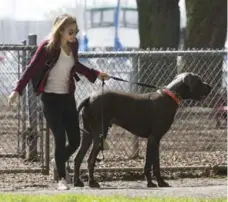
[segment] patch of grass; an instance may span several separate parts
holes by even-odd
[[[1,194],[0,197],[0,202],[226,202],[227,200],[226,198],[216,199],[212,199],[180,198],[174,198],[166,197],[162,198],[150,197],[141,198],[137,197],[135,198],[131,197],[119,196],[93,196],[83,195],[67,194],[45,195],[38,195],[16,194]]]

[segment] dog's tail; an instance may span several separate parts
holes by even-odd
[[[83,107],[87,106],[89,103],[89,101],[90,97],[85,98],[79,105],[78,108],[78,114],[79,114]]]
[[[89,101],[90,97],[85,98],[79,105],[78,108],[78,117],[80,113],[80,112],[83,108],[84,107],[88,105],[89,103]],[[83,128],[79,127],[81,131],[87,134],[89,134],[89,132]]]

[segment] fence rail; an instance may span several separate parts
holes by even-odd
[[[213,87],[212,92],[208,98],[201,102],[186,101],[179,109],[174,122],[170,131],[166,134],[161,143],[161,166],[169,168],[176,167],[194,168],[195,166],[204,167],[213,166],[226,163],[227,149],[227,140],[226,115],[217,113],[217,109],[219,104],[227,105],[226,89],[227,87],[227,62],[224,58],[228,51],[223,50],[157,50],[146,51],[109,52],[88,52],[79,54],[80,61],[88,66],[131,81],[139,81],[145,83],[159,86],[163,86],[169,83],[177,73],[185,71],[190,71],[201,75],[205,81],[209,82]],[[27,62],[32,51],[36,50],[36,45],[24,45],[15,46],[9,45],[0,45],[0,55],[3,59],[0,64],[0,156],[3,160],[0,166],[0,170],[7,173],[25,170],[29,172],[33,170],[42,170],[48,174],[49,168],[49,160],[53,157],[54,143],[52,136],[49,136],[49,131],[42,113],[39,97],[35,98],[31,91],[27,87],[19,101],[11,110],[7,110],[7,98],[21,74]],[[106,169],[113,167],[117,167],[121,169],[132,167],[141,168],[144,166],[144,160],[146,144],[146,140],[141,138],[135,138],[128,132],[115,125],[109,132],[107,140],[111,149],[105,152],[105,162],[97,165],[99,168]],[[100,89],[101,84],[98,80],[93,85],[83,77],[76,85],[77,87],[75,96],[78,103],[93,91]],[[132,84],[111,80],[106,82],[105,88],[110,89],[120,90],[133,93],[143,93],[149,90]],[[29,157],[31,153],[31,149],[37,150],[33,155]],[[36,103],[35,108],[30,109],[31,105]]]

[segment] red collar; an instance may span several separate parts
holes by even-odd
[[[180,100],[174,93],[167,89],[162,89],[162,91],[168,95],[179,105],[181,104],[181,101]]]

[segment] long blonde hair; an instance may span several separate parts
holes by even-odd
[[[72,24],[76,24],[77,26],[77,22],[76,18],[68,14],[63,14],[59,16],[55,19],[55,20],[51,31],[48,37],[49,38],[47,46],[46,46],[48,51],[52,50],[54,48],[58,48],[60,45],[61,36],[60,32],[67,26],[71,25]]]

